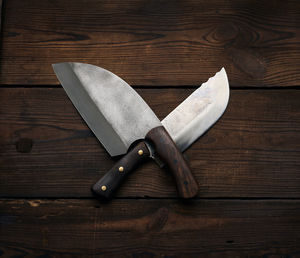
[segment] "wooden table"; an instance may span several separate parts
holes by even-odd
[[[214,0],[208,1],[162,1],[34,0],[8,0],[2,2],[2,23],[0,80],[0,255],[7,257],[83,257],[87,256],[114,257],[300,257],[300,1],[237,1]],[[110,157],[80,117],[56,79],[50,64],[64,61],[75,61],[89,63],[103,67],[119,75],[136,89],[162,119],[197,87],[224,66],[227,71],[231,88],[230,103],[224,115],[217,124],[185,152],[200,187],[198,198],[185,202],[178,198],[173,180],[168,172],[149,161],[130,176],[111,202],[104,204],[94,199],[89,187],[118,160]]]

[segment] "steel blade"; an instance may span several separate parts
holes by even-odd
[[[78,63],[59,63],[52,66],[60,82],[70,99],[90,128],[109,153],[112,156],[125,154],[132,143],[139,139],[143,139],[148,132],[153,128],[162,125],[154,113],[141,97],[124,81],[114,74],[102,68],[88,64]]]
[[[194,141],[206,131],[221,117],[227,106],[229,98],[229,85],[227,75],[225,70],[223,67],[216,75],[212,77],[205,83],[204,83],[177,107],[165,118],[161,121],[163,125],[167,130],[179,149],[183,151],[189,147]]]

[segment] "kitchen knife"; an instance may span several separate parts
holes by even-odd
[[[161,121],[163,125],[169,133],[179,149],[182,153],[186,149],[199,137],[205,132],[221,117],[227,106],[229,98],[229,85],[227,76],[224,68],[222,68],[216,75],[212,77],[205,83],[204,83],[177,107],[165,118]],[[105,192],[105,198],[111,198],[114,192],[119,186],[122,181],[129,172],[125,173],[116,173],[118,167],[115,167],[107,173],[94,185],[93,190],[102,197],[104,192],[100,190],[103,185],[108,185],[110,190],[109,192]],[[124,163],[127,163],[128,155],[136,155],[131,152],[123,157]],[[137,152],[139,147],[136,147],[133,153]],[[141,159],[136,160],[141,162]]]
[[[119,181],[135,167],[138,163],[142,161],[147,157],[156,155],[167,165],[175,178],[179,195],[184,198],[190,198],[195,196],[198,191],[198,186],[185,160],[166,130],[154,113],[141,97],[124,81],[114,74],[102,68],[92,65],[80,63],[71,63],[63,63],[53,64],[53,68],[61,84],[69,97],[83,118],[111,156],[125,154],[130,146],[135,142],[140,141],[114,167],[110,170],[109,175],[117,174],[112,185],[104,184],[96,184],[93,188],[93,192],[104,198],[111,196],[111,191],[115,189]]]

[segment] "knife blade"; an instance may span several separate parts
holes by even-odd
[[[176,144],[180,151],[184,151],[196,140],[212,126],[223,114],[226,109],[229,99],[229,83],[225,68],[223,68],[204,83],[161,121],[164,126]]]
[[[110,170],[109,175],[117,175],[111,186],[107,184],[96,184],[93,188],[93,192],[106,199],[115,187],[117,183],[139,163],[149,156],[154,156],[153,151],[167,165],[175,178],[179,195],[184,198],[194,197],[198,191],[198,186],[185,160],[168,133],[164,127],[151,109],[139,95],[123,80],[116,75],[102,68],[92,65],[80,63],[63,63],[53,64],[53,68],[56,75],[61,84],[74,105],[88,125],[111,156],[125,154],[131,145],[136,141],[140,141],[133,149]]]
[[[227,106],[229,99],[229,85],[227,75],[225,69],[223,68],[197,89],[178,106],[168,115],[164,118],[161,122],[168,132],[181,152],[185,151],[188,147],[211,127],[223,114]],[[111,198],[114,192],[129,173],[122,174],[118,173],[115,173],[116,167],[105,174],[93,187],[94,191],[97,191],[101,186],[106,185],[110,186],[109,194],[106,193],[106,198]],[[126,160],[130,154],[129,153],[122,158]],[[101,197],[103,195],[100,191]],[[138,148],[134,150],[137,151]]]

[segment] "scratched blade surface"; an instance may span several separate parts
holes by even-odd
[[[179,149],[183,151],[189,147],[193,142],[213,125],[222,115],[226,108],[229,98],[229,85],[227,75],[225,70],[223,67],[215,76],[211,77],[208,81],[204,83],[170,113],[167,117],[162,120],[163,125],[167,130]]]
[[[61,84],[74,105],[90,128],[109,153],[112,156],[125,154],[132,143],[136,140],[143,139],[148,132],[153,128],[161,125],[161,123],[154,113],[141,97],[123,80],[114,74],[102,68],[88,64],[78,63],[59,63],[52,66]]]

